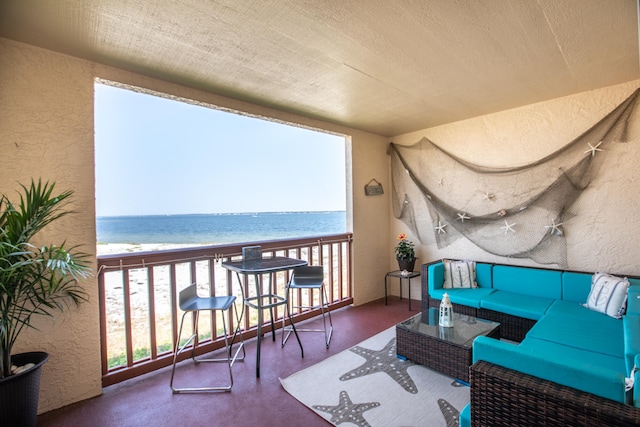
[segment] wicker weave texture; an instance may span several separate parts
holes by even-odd
[[[467,382],[469,381],[469,376],[468,369],[471,363],[471,350],[454,345],[450,343],[420,334],[414,333],[405,329],[396,328],[397,338],[397,354],[403,356],[408,359],[443,373]]]
[[[520,342],[524,339],[529,330],[535,325],[536,320],[527,319],[487,309],[479,308],[477,317],[496,322],[501,323],[501,337],[510,340]]]
[[[40,387],[41,367],[48,359],[48,354],[43,352],[32,352],[30,353],[23,353],[12,356],[11,362],[17,366],[21,366],[28,363],[35,363],[35,366],[19,374],[13,375],[0,380],[0,426],[36,426],[37,420],[37,412]]]
[[[470,367],[471,405],[471,425],[477,427],[524,426],[640,426],[640,409],[541,379],[483,361],[479,361]]]
[[[433,337],[406,329],[407,328],[396,327],[396,344],[397,354],[415,362],[421,364],[455,378],[469,383],[469,369],[472,359],[472,351],[471,347],[464,347]],[[500,325],[490,332],[487,336],[498,339],[500,338]]]
[[[476,308],[468,306],[452,303],[454,313],[457,313],[474,317],[480,317]],[[441,301],[433,298],[429,298],[429,306],[432,308],[439,308]]]

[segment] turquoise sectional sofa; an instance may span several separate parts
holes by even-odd
[[[637,425],[640,420],[640,375],[633,368],[640,365],[640,278],[630,278],[626,314],[619,319],[584,307],[590,292],[593,273],[555,270],[484,263],[476,263],[477,288],[443,289],[444,266],[441,262],[422,265],[423,308],[438,306],[444,293],[448,293],[456,311],[500,322],[502,341],[480,336],[473,343],[473,366],[471,370],[471,402],[461,413],[461,425],[549,425],[567,424],[584,425]],[[529,404],[529,412],[519,416],[521,408],[526,407],[524,396],[530,399],[531,390],[523,390],[520,398],[515,391],[526,379],[544,382],[539,400]],[[589,403],[579,403],[570,416],[559,422],[558,412],[566,411],[550,404],[546,399],[558,399],[570,406],[576,403],[570,401],[576,391]],[[485,373],[488,366],[499,366],[502,377],[487,383]],[[634,378],[638,386],[626,392],[626,378]],[[552,396],[549,384],[561,390],[561,396]],[[613,404],[612,414],[606,414],[609,404]]]

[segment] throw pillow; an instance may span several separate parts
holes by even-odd
[[[592,277],[592,281],[591,290],[586,303],[584,306],[592,310],[606,314],[614,318],[620,318],[625,314],[629,282],[627,278],[622,278],[600,272],[596,272]]]
[[[451,260],[443,259],[444,269],[444,279],[443,288],[451,289],[452,288],[477,288],[478,286],[476,282],[476,265],[475,261],[465,261]]]

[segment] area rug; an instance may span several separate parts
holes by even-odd
[[[470,400],[469,388],[444,375],[418,364],[396,358],[395,326],[349,349],[328,358],[319,363],[280,380],[285,390],[302,403],[332,424],[338,426],[459,426],[459,412]]]

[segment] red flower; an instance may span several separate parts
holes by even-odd
[[[398,242],[399,241],[395,248],[396,257],[399,259],[415,259],[415,254],[414,243],[407,240],[406,241],[407,237],[406,233],[401,233],[397,238]]]

